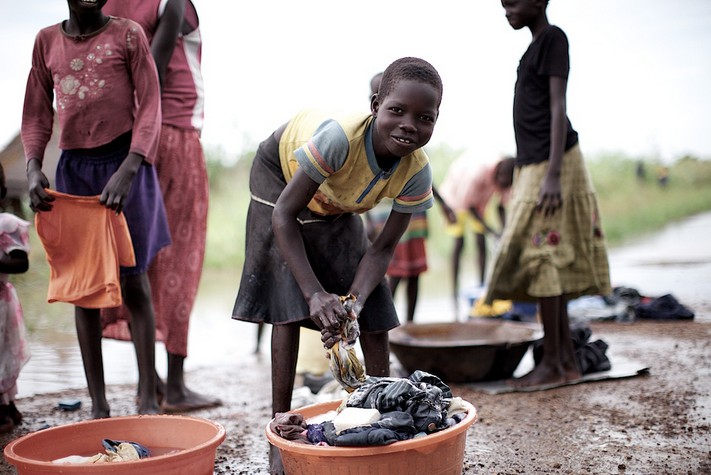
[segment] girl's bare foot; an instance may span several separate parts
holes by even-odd
[[[561,384],[569,381],[563,368],[557,365],[551,365],[541,362],[531,371],[522,377],[510,380],[509,384],[514,387],[519,388],[527,388],[550,385]]]
[[[222,405],[222,401],[218,398],[205,395],[195,392],[183,386],[182,390],[174,394],[169,390],[162,405],[163,411],[167,413],[177,413],[215,407]]]
[[[107,409],[92,409],[92,419],[97,419],[110,418],[110,411]]]
[[[138,409],[138,413],[142,415],[146,415],[147,414],[149,415],[160,414],[160,408],[158,408],[158,404],[157,403],[155,404],[149,404],[144,407],[145,406],[139,406]]]

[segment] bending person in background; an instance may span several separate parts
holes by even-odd
[[[426,250],[426,240],[428,236],[428,223],[426,211],[413,212],[408,227],[396,247],[386,273],[389,287],[394,297],[401,280],[406,280],[406,314],[407,322],[413,322],[419,293],[419,276],[428,270],[428,266]],[[382,229],[390,213],[391,203],[384,200],[376,208],[364,213],[367,234],[371,242],[375,240]],[[442,199],[433,185],[432,191],[434,199],[439,202],[446,216],[453,220],[454,216],[452,211]],[[373,75],[370,82],[371,98],[377,95],[383,72]]]
[[[204,155],[200,140],[203,118],[204,95],[200,64],[202,47],[198,15],[191,0],[109,0],[104,11],[111,15],[130,18],[142,26],[149,41],[160,79],[162,120],[159,148],[155,161],[155,166],[164,200],[172,240],[172,244],[157,255],[148,272],[155,307],[157,339],[165,343],[168,362],[167,382],[164,386],[159,380],[159,392],[163,393],[162,409],[166,412],[181,412],[219,405],[221,400],[194,392],[185,385],[184,362],[187,355],[189,322],[201,276],[206,244],[208,200],[208,182]],[[126,310],[103,312],[104,336],[121,339],[130,339]]]
[[[487,256],[486,233],[499,237],[500,232],[494,229],[485,215],[488,204],[494,197],[498,198],[497,210],[500,223],[496,228],[503,228],[506,218],[505,207],[508,201],[513,178],[514,158],[506,157],[492,164],[474,165],[469,158],[460,158],[451,165],[444,181],[440,187],[442,197],[455,213],[456,219],[450,219],[446,231],[455,241],[451,259],[453,294],[456,315],[459,316],[458,298],[461,255],[464,248],[465,233],[470,230],[475,239],[477,250],[477,267],[481,286],[485,283]]]

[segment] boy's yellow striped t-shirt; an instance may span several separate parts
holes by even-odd
[[[384,198],[393,198],[393,210],[406,213],[426,210],[433,205],[432,176],[428,158],[423,150],[419,149],[397,161],[389,171],[384,171],[378,166],[372,143],[372,125],[374,120],[370,113],[337,117],[307,109],[296,115],[289,123],[283,133],[279,145],[280,162],[285,179],[289,182],[299,167],[321,186],[308,206],[312,212],[322,215],[332,215],[348,212],[361,213],[373,208]]]

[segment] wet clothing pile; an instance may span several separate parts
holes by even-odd
[[[423,371],[416,371],[407,378],[369,377],[365,383],[344,399],[333,420],[310,424],[299,414],[278,412],[270,426],[275,433],[289,440],[319,445],[344,446],[377,446],[427,435],[450,427],[460,422],[466,417],[467,411],[460,398],[452,397],[451,389],[436,376]],[[351,412],[345,425],[338,418],[353,408],[360,410]],[[357,423],[360,416],[365,418],[363,423]],[[377,421],[372,410],[377,410]]]
[[[347,313],[347,317],[342,323],[340,330],[340,340],[335,343],[331,348],[327,350],[327,356],[329,360],[329,367],[333,376],[346,391],[350,393],[362,385],[366,380],[365,370],[362,364],[358,358],[354,347],[360,332],[357,318],[352,311],[352,307],[355,301],[356,297],[350,294],[349,295],[340,297],[342,303]]]
[[[88,456],[72,455],[53,460],[52,463],[57,464],[94,464],[111,463],[129,461],[135,461],[150,456],[150,451],[140,443],[129,441],[107,439],[103,439],[102,444],[105,450],[105,453],[98,453],[92,456]]]
[[[682,304],[671,294],[666,294],[646,302],[642,302],[634,306],[635,316],[640,319],[671,320],[675,319],[690,320],[694,318],[695,313]]]
[[[619,286],[614,288],[610,295],[598,295],[581,297],[570,301],[568,305],[568,312],[571,321],[606,321],[629,322],[638,319],[669,320],[689,320],[694,318],[694,312],[683,305],[672,294],[667,294],[657,297],[644,296],[635,288]]]

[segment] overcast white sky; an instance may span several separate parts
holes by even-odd
[[[511,30],[498,0],[432,2],[428,0],[363,0],[356,2],[324,0],[265,0],[246,2],[218,0],[194,0],[200,16],[203,39],[203,70],[206,86],[206,116],[203,140],[206,146],[221,146],[231,155],[260,141],[303,106],[368,110],[369,78],[400,56],[418,56],[428,60],[439,70],[444,82],[444,97],[432,144],[446,143],[457,149],[466,149],[474,160],[492,160],[500,153],[515,153],[511,112],[516,66],[531,37],[527,30]],[[571,70],[568,93],[568,112],[574,127],[579,131],[582,149],[588,156],[607,151],[671,159],[687,153],[711,159],[711,0],[550,0],[548,18],[567,32],[571,46]],[[41,28],[67,18],[66,0],[37,0],[21,5],[4,1],[0,5],[0,36],[2,73],[0,77],[0,148],[19,132],[25,83],[35,34]]]

